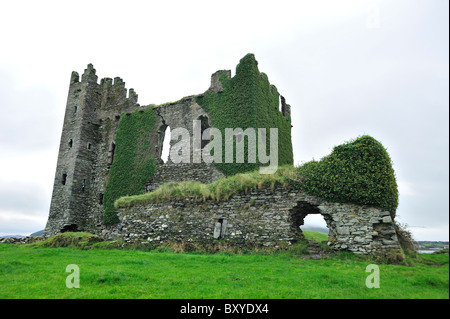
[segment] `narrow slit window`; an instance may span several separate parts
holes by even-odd
[[[72,149],[73,144],[73,140],[71,139],[70,139],[68,144],[70,149],[71,147]]]
[[[62,182],[61,180],[62,184],[62,185],[66,185],[67,178],[67,174],[63,174],[62,177]]]
[[[201,129],[201,135],[203,138],[203,135],[204,131],[210,127],[209,125],[208,118],[207,116],[203,116],[203,115],[196,119],[200,121]],[[203,149],[210,141],[209,139],[205,140],[202,138],[201,143],[201,149]]]
[[[115,144],[113,141],[110,146],[109,154],[108,155],[109,159],[108,168],[110,168],[114,160],[115,150],[116,145]]]

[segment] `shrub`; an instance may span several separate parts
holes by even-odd
[[[318,161],[311,161],[299,167],[300,179],[299,188],[309,194],[334,202],[350,202],[355,204],[375,206],[391,212],[391,216],[395,218],[395,212],[398,205],[398,190],[392,163],[388,153],[381,143],[369,136],[365,135],[354,140],[335,147],[331,154]]]

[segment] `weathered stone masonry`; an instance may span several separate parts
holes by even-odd
[[[330,231],[328,244],[335,250],[346,250],[363,254],[382,254],[400,250],[390,213],[373,207],[350,204],[330,203],[315,197],[307,195],[293,188],[278,188],[273,189],[259,189],[233,195],[229,200],[218,202],[213,200],[201,201],[191,198],[120,209],[119,217],[121,221],[110,233],[105,231],[104,236],[120,237],[127,242],[159,243],[181,241],[205,244],[221,241],[234,245],[251,247],[258,246],[275,247],[283,243],[291,245],[303,237],[300,227],[308,214],[322,214]]]

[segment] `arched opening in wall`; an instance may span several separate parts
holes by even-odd
[[[305,239],[312,240],[317,242],[328,241],[329,231],[328,226],[324,218],[321,214],[309,214],[303,219],[303,224],[300,228],[305,238]]]
[[[62,185],[66,185],[67,178],[67,174],[63,174],[62,176],[62,180],[61,181]]]
[[[331,216],[322,214],[317,205],[314,205],[304,201],[299,201],[290,211],[291,226],[293,234],[297,236],[298,240],[306,239],[310,241],[312,240],[317,242],[328,241],[330,235],[333,231],[331,228]]]
[[[60,232],[62,233],[69,232],[75,232],[79,231],[78,226],[75,224],[67,224],[65,225],[64,225]]]
[[[170,149],[171,131],[170,127],[166,125],[161,131],[160,136],[160,143],[161,147],[160,154],[161,160],[166,164],[169,158]]]
[[[201,132],[201,136],[203,136],[204,131],[208,128],[210,127],[208,118],[206,115],[202,115],[197,118],[200,122]],[[210,142],[210,138],[203,140],[203,137],[201,140],[201,149],[202,149]]]

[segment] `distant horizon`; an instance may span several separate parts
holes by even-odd
[[[324,231],[329,229],[326,227],[314,225],[304,225],[300,227],[304,232],[304,230],[317,232],[325,234],[329,233]],[[35,233],[44,231],[44,229],[37,231],[31,233],[27,235],[23,234],[0,234],[0,238],[3,237],[10,237],[17,236],[28,237]],[[445,240],[428,240],[424,239],[426,240],[414,240],[417,242],[428,242],[426,241],[434,242],[438,242],[449,243],[449,239]],[[319,229],[321,230],[316,230]]]

